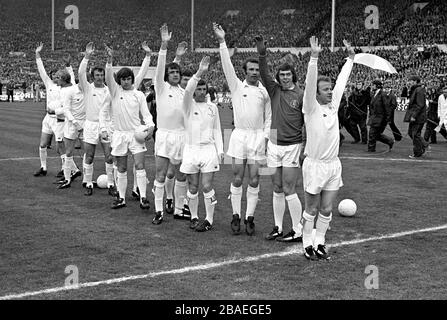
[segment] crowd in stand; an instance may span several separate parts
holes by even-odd
[[[51,52],[51,2],[41,0],[33,1],[17,0],[4,3],[0,12],[0,31],[2,35],[0,39],[0,82],[5,84],[12,79],[19,88],[24,82],[29,86],[39,80],[33,52],[38,41],[45,42],[43,57],[47,70],[58,69],[62,63],[62,56],[71,53],[75,71],[82,57],[79,53],[88,41],[93,41],[99,49],[104,42],[115,49],[114,65],[139,66],[144,57],[144,51],[139,48],[145,39],[155,51],[159,44],[158,27],[168,21],[173,34],[168,59],[173,58],[176,44],[181,41],[190,42],[190,1],[129,1],[124,6],[122,0],[75,1],[61,0],[56,2],[55,15],[55,51]],[[413,4],[412,0],[389,1],[385,0],[363,1],[337,1],[336,14],[336,47],[343,38],[350,39],[356,46],[371,45],[401,45],[397,50],[380,50],[372,52],[390,61],[399,73],[395,75],[372,71],[368,68],[356,65],[351,76],[353,83],[359,80],[369,82],[377,78],[389,83],[398,94],[406,84],[406,75],[417,71],[427,87],[438,87],[447,73],[447,55],[435,47],[427,47],[421,52],[416,46],[410,47],[404,46],[447,42],[445,26],[447,5],[443,0],[430,1],[426,7],[415,12],[408,9]],[[253,47],[253,37],[257,34],[263,34],[270,48],[308,46],[309,33],[316,34],[327,47],[330,42],[330,22],[331,0],[303,1],[279,0],[230,0],[223,2],[204,0],[195,0],[195,23],[194,42],[196,47],[218,48],[211,29],[213,21],[218,21],[227,31],[227,42],[230,47]],[[271,67],[275,68],[286,58],[296,65],[300,83],[304,83],[305,67],[309,54],[297,55],[275,52],[269,56]],[[321,72],[334,78],[338,73],[344,52],[331,53],[327,50],[321,56]],[[366,4],[379,6],[379,30],[367,30],[364,25]],[[63,9],[74,3],[79,9],[79,30],[66,30],[64,23],[68,14]],[[220,91],[226,83],[219,63],[214,63],[207,76]],[[195,70],[203,54],[189,52],[182,62],[183,68]],[[241,63],[252,53],[238,52],[232,58],[238,74],[242,76]],[[106,62],[105,51],[100,50],[92,64]],[[212,62],[218,62],[219,54],[212,54]],[[154,56],[150,65],[155,66],[158,57]],[[296,9],[286,14],[280,13],[286,9]]]

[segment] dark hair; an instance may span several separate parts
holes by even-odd
[[[318,84],[321,82],[327,82],[331,83],[332,81],[330,77],[328,76],[320,75],[319,77],[318,75],[317,82],[317,93],[319,93]]]
[[[105,74],[105,69],[101,67],[97,66],[95,66],[91,71],[91,77],[94,78],[94,72],[97,71]]]
[[[182,72],[180,66],[176,63],[173,62],[168,64],[165,67],[165,72],[164,81],[168,81],[168,75],[169,77],[168,70],[171,69],[178,70],[180,74],[180,80],[182,76]]]
[[[276,79],[279,84],[280,82],[279,75],[280,71],[290,71],[292,72],[293,80],[292,78],[293,83],[296,83],[297,81],[297,75],[295,70],[293,66],[287,63],[284,63],[279,67],[277,72],[276,75]]]
[[[259,64],[259,60],[258,59],[254,57],[249,57],[251,58],[247,58],[243,63],[242,67],[245,73],[247,72],[247,65],[250,61],[250,63],[254,63]]]
[[[50,71],[48,75],[49,75],[50,79],[53,80],[54,73],[55,75],[58,70],[54,69]]]
[[[191,70],[187,69],[182,72],[182,77],[184,76],[191,77],[193,76],[193,72]]]
[[[128,78],[129,76],[132,77],[132,84],[134,84],[135,77],[133,72],[130,68],[124,67],[117,72],[116,77],[116,81],[120,86],[121,84],[121,79]]]
[[[201,78],[198,82],[197,86],[201,86],[205,85],[206,87],[206,93],[208,93],[208,86],[204,80],[202,79]]]

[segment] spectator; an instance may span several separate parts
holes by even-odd
[[[6,88],[7,94],[7,101],[12,103],[13,101],[14,103],[14,89],[15,85],[13,80],[11,79],[7,84]],[[10,102],[10,98],[11,96],[11,100]]]

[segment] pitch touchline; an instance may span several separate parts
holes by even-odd
[[[344,156],[340,156],[340,159],[357,160],[373,160],[377,161],[406,162],[430,163],[434,163],[447,164],[447,161],[443,160],[425,160],[397,158],[384,158],[366,157]],[[17,158],[5,158],[1,159],[0,157],[0,162],[11,161],[17,161],[40,160],[40,158],[38,157],[21,157]],[[47,157],[47,159],[60,159],[60,157],[58,156],[54,156],[50,157]],[[152,158],[155,155],[146,155],[146,157]]]
[[[102,285],[107,285],[141,279],[152,278],[159,276],[177,274],[181,274],[189,272],[208,270],[234,264],[257,261],[274,257],[281,257],[296,254],[302,254],[302,249],[300,245],[296,245],[280,252],[263,254],[261,255],[238,259],[234,259],[200,265],[145,274],[111,279],[93,282],[82,283],[75,286],[58,287],[37,291],[32,291],[19,294],[13,294],[2,296],[0,296],[0,300],[7,300],[16,299],[65,291],[76,290],[83,288],[94,287]],[[385,235],[353,240],[349,241],[344,241],[330,245],[328,245],[328,248],[333,248],[364,243],[366,242],[390,239],[402,237],[415,234],[443,230],[447,229],[447,224],[445,224],[440,226],[396,233]]]

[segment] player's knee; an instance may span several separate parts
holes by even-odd
[[[317,207],[307,207],[305,210],[307,213],[313,216],[316,216],[317,215],[319,211]]]
[[[198,185],[189,184],[189,192],[192,194],[197,194],[198,192]]]
[[[296,193],[296,191],[295,184],[284,184],[282,190],[283,188],[283,191],[286,196],[291,195]]]
[[[177,174],[173,174],[172,177],[174,177],[175,176],[177,181],[183,182],[186,181],[186,174],[183,173],[179,171],[178,170]],[[168,177],[170,176],[168,175],[167,175]]]
[[[282,193],[284,192],[282,186],[278,185],[274,184],[276,185],[273,185],[273,191],[276,193]]]
[[[213,188],[211,183],[203,183],[203,188],[202,188],[204,193],[206,193],[210,192]]]
[[[243,182],[243,178],[240,176],[236,174],[234,177],[233,182],[233,186],[237,188],[241,186]]]
[[[252,177],[251,179],[250,177],[249,184],[250,186],[254,188],[257,188],[259,184],[259,177]]]
[[[138,170],[143,170],[144,168],[144,162],[140,162],[142,163],[135,163],[135,169]]]
[[[328,206],[321,207],[319,211],[321,215],[325,216],[329,216],[330,215],[332,211],[332,206],[330,205],[326,205]]]
[[[113,157],[110,153],[109,155],[105,155],[105,162],[109,164],[112,164],[113,162]]]

